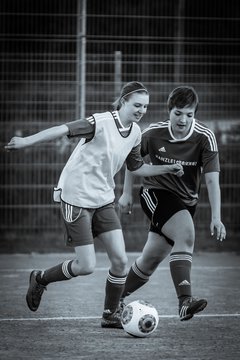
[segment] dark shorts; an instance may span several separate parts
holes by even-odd
[[[92,244],[94,242],[94,238],[103,233],[106,232],[118,229],[121,229],[121,224],[116,212],[115,209],[114,203],[108,204],[100,208],[94,209],[81,208],[68,204],[61,200],[61,208],[64,224],[65,224],[66,232],[65,236],[66,240],[66,245],[73,247],[84,245]]]
[[[149,231],[157,233],[160,235],[163,235],[161,231],[163,226],[173,215],[179,211],[184,210],[188,210],[193,218],[197,206],[188,206],[176,195],[170,192],[165,190],[155,189],[146,189],[141,186],[140,193],[140,202],[143,210],[151,222],[150,226]],[[172,245],[175,243],[170,239],[166,238],[169,244]]]

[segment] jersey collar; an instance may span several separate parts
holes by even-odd
[[[118,128],[126,131],[129,130],[130,130],[131,126],[131,125],[127,127],[124,127],[124,126],[121,121],[119,114],[119,112],[117,111],[113,111],[116,113],[116,117],[118,124]]]
[[[125,138],[128,137],[131,132],[133,125],[132,123],[129,127],[124,127],[120,119],[119,113],[116,109],[115,111],[111,112],[115,122],[115,124],[117,128],[120,135]]]
[[[190,138],[193,132],[195,125],[195,117],[192,122],[190,130],[187,135],[183,138],[179,139],[174,137],[173,133],[171,129],[171,123],[169,119],[168,128],[169,132],[172,138],[172,139],[168,140],[173,143],[178,142],[183,142]]]

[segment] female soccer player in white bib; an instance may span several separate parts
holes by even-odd
[[[169,96],[168,101],[169,120],[151,125],[143,131],[142,138],[141,153],[143,157],[148,155],[153,165],[179,164],[183,166],[184,174],[181,178],[167,174],[160,176],[145,177],[140,192],[140,201],[143,210],[151,222],[147,240],[141,255],[132,266],[127,277],[123,298],[135,291],[148,281],[153,272],[165,257],[170,254],[170,271],[179,301],[179,312],[180,320],[188,320],[196,313],[204,309],[208,302],[204,299],[196,299],[192,297],[191,280],[191,268],[195,237],[193,218],[198,201],[201,182],[201,174],[204,173],[211,210],[211,220],[210,224],[211,236],[215,231],[218,240],[222,241],[226,235],[226,231],[221,219],[221,205],[219,181],[219,174],[220,168],[217,144],[214,134],[207,126],[195,119],[195,115],[198,105],[198,95],[192,87],[182,86],[173,90]],[[125,180],[124,191],[119,201],[120,206],[124,208],[132,204],[132,176],[127,170]]]
[[[169,172],[178,176],[182,175],[182,166],[177,164],[151,166],[144,163],[140,153],[141,131],[137,124],[146,112],[149,102],[149,94],[144,85],[138,82],[130,82],[123,87],[120,95],[114,104],[115,110],[94,114],[89,117],[47,129],[27,137],[13,137],[5,148],[9,150],[21,149],[45,141],[49,141],[65,135],[71,138],[76,136],[82,138],[71,155],[62,172],[54,195],[55,201],[59,201],[66,229],[66,244],[75,249],[75,258],[45,270],[35,270],[30,273],[29,287],[26,297],[28,306],[33,312],[38,309],[43,292],[50,283],[70,279],[77,276],[91,274],[94,270],[96,260],[94,246],[94,238],[98,238],[105,247],[111,264],[106,281],[104,310],[101,323],[101,327],[121,327],[118,305],[125,284],[127,259],[121,225],[114,206],[114,176],[121,168],[125,161],[129,170],[140,176],[163,174]]]

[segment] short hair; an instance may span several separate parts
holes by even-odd
[[[122,104],[121,101],[123,98],[127,100],[131,97],[132,94],[137,92],[140,93],[144,93],[148,95],[149,95],[149,93],[146,87],[140,82],[136,81],[132,81],[132,82],[127,83],[122,87],[120,95],[114,102],[112,105],[115,110],[119,110],[120,109]]]
[[[196,113],[198,107],[199,101],[198,96],[194,88],[190,86],[180,86],[176,88],[169,94],[169,96],[167,102],[167,106],[169,111],[170,111],[175,107],[179,108],[190,107],[194,106],[195,107],[195,111]]]

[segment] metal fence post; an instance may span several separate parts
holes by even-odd
[[[77,51],[76,58],[77,56],[76,73],[76,81],[77,85],[76,98],[76,118],[84,118],[85,116],[86,89],[86,0],[78,0],[77,13],[77,48],[76,46]]]

